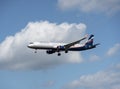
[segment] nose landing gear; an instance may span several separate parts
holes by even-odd
[[[34,53],[37,53],[37,49],[35,49]]]

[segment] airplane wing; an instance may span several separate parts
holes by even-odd
[[[64,45],[65,49],[66,50],[70,48],[72,46],[79,43],[83,40],[87,38],[87,36],[86,36],[81,39],[77,41]]]

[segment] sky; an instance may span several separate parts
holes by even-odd
[[[0,0],[0,89],[120,89],[120,39],[119,41],[120,35],[120,24],[119,26],[120,20],[120,0],[11,0],[13,1],[7,0]],[[42,42],[63,42],[67,43],[78,40],[86,34],[93,34],[95,35],[94,39],[94,43],[99,43],[101,44],[94,49],[80,52],[68,52],[68,55],[63,52],[59,58],[56,53],[52,55],[47,55],[46,51],[38,50],[37,54],[34,54],[34,50],[27,48],[27,45],[31,42],[37,41]]]

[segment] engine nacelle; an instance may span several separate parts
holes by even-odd
[[[46,53],[48,54],[52,54],[56,52],[53,50],[47,50]]]

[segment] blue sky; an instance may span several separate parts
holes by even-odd
[[[120,30],[120,0],[100,0],[102,1],[96,0],[90,0],[88,3],[88,0],[50,0],[11,0],[13,1],[5,0],[0,2],[0,45],[0,89],[95,89],[99,87],[102,89],[120,89],[120,80],[116,80],[120,78],[120,42],[119,38]],[[87,51],[74,53],[71,52],[67,54],[62,53],[62,57],[57,58],[56,54],[48,57],[45,52],[39,52],[35,56],[32,51],[27,48],[26,45],[29,41],[41,41],[45,40],[50,41],[67,41],[69,42],[78,39],[85,34],[94,34],[96,43],[102,44],[95,49]],[[113,82],[105,82],[110,80]],[[69,27],[67,30],[67,26]],[[50,28],[50,32],[48,31]]]

